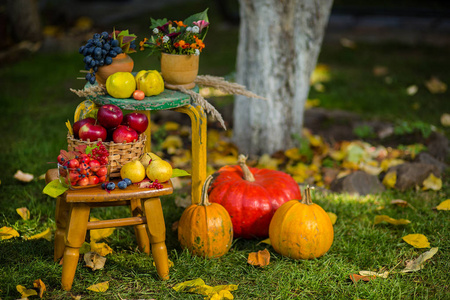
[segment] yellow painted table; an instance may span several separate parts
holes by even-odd
[[[194,103],[189,95],[176,90],[165,89],[164,92],[156,96],[146,97],[140,101],[132,99],[134,98],[120,99],[114,98],[108,95],[99,96],[94,98],[88,98],[98,105],[113,104],[124,110],[136,111],[145,113],[150,123],[150,112],[160,110],[172,110],[178,112],[187,114],[190,118],[191,122],[192,159],[191,166],[192,166],[191,177],[192,181],[191,186],[191,197],[192,203],[200,203],[202,185],[206,178],[207,150],[207,117],[202,107]],[[151,127],[149,122],[149,126],[146,131],[147,137],[146,152],[151,152]],[[193,90],[199,92],[197,85]],[[88,83],[85,87],[89,87]]]

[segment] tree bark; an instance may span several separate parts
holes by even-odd
[[[233,122],[234,122],[233,138],[242,153],[251,154],[273,153],[279,150],[287,149],[294,146],[293,133],[301,134],[303,122],[304,105],[308,95],[310,76],[316,64],[331,9],[332,0],[240,0],[240,31],[237,62],[237,82],[244,85],[249,90],[269,100],[252,99],[241,96],[235,98]]]
[[[38,2],[37,0],[7,0],[7,9],[12,27],[14,35],[14,39],[18,42],[25,41],[37,42],[42,40],[41,26]]]

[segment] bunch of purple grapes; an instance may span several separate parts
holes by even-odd
[[[102,32],[101,34],[95,33],[92,38],[87,41],[85,45],[81,46],[78,52],[84,56],[83,62],[85,63],[85,69],[91,71],[84,76],[89,83],[94,84],[96,80],[95,75],[99,67],[106,65],[110,65],[112,62],[114,57],[123,52],[121,47],[119,45],[119,40],[115,39],[107,32]],[[134,40],[130,44],[130,48],[135,49],[136,47]]]

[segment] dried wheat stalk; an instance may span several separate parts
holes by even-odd
[[[77,95],[77,96],[86,98],[87,97],[96,97],[100,95],[105,95],[106,93],[106,89],[102,86],[97,86],[92,86],[88,88],[86,88],[82,90],[77,90],[70,88],[70,92],[71,91]]]
[[[239,84],[226,81],[223,77],[220,77],[208,75],[200,75],[196,77],[195,83],[202,86],[212,87],[217,89],[223,92],[223,93],[237,95],[242,95],[251,98],[256,98],[266,100],[268,99],[253,93],[247,90],[245,86]]]
[[[204,97],[197,93],[193,91],[180,86],[180,87],[177,88],[182,92],[187,94],[191,96],[194,101],[195,102],[203,108],[206,112],[211,114],[212,117],[218,121],[226,131],[226,127],[223,119],[220,113],[216,110],[214,106],[209,103]]]

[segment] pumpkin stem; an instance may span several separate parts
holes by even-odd
[[[311,189],[313,189],[313,187],[311,188],[307,185],[304,191],[304,195],[305,197],[303,198],[301,203],[309,205],[311,205],[313,204],[311,196]]]
[[[212,179],[213,179],[213,175],[209,175],[206,179],[203,185],[202,189],[201,200],[199,204],[200,205],[204,206],[208,206],[212,204],[209,202],[208,193],[209,192],[207,192]]]
[[[244,180],[252,182],[255,181],[254,175],[253,175],[246,164],[247,157],[242,154],[241,153],[238,157],[238,163],[241,168],[243,172],[243,174]]]

